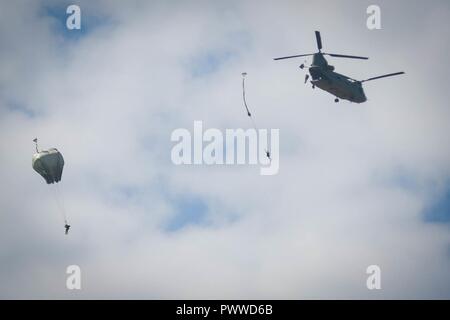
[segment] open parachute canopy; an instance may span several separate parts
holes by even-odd
[[[46,180],[47,184],[58,183],[61,179],[64,164],[64,160],[62,155],[55,147],[50,149],[40,151],[34,154],[32,158],[32,165],[33,169],[37,172]]]

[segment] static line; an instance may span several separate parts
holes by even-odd
[[[248,73],[244,72],[242,74],[243,78],[242,82],[243,98],[244,105],[246,109],[248,117],[250,117],[251,120],[254,128],[257,133],[258,131],[257,126],[255,121],[248,107],[246,100],[245,82],[245,78],[247,74]],[[265,149],[265,152],[267,157],[270,161],[272,160],[271,158],[270,151],[267,149]]]

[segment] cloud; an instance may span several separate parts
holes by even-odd
[[[446,146],[449,116],[447,87],[449,73],[444,61],[450,45],[443,31],[448,28],[449,8],[445,1],[432,4],[381,2],[382,31],[366,30],[366,4],[344,1],[340,3],[262,2],[160,2],[78,1],[82,11],[82,26],[93,17],[101,17],[101,22],[72,40],[70,33],[58,29],[66,14],[59,3],[37,2],[1,3],[0,18],[0,70],[0,180],[0,218],[0,298],[446,298],[450,297],[449,224],[426,221],[426,208],[433,206],[449,179],[450,150]],[[177,128],[192,128],[193,120],[203,120],[205,128],[251,128],[242,105],[241,74],[247,72],[247,98],[258,127],[280,129],[280,172],[274,176],[259,176],[259,166],[175,166],[170,162],[171,132]],[[371,56],[369,61],[329,59],[338,71],[359,79],[402,70],[407,72],[403,77],[374,81],[365,86],[368,103],[358,105],[342,102],[335,104],[331,95],[303,84],[303,74],[297,67],[303,60],[274,62],[273,57],[315,50],[314,30],[320,29],[325,51]],[[32,139],[38,136],[42,147],[58,147],[66,161],[61,188],[72,227],[70,237],[64,237],[62,220],[52,196],[54,191],[31,169]],[[82,267],[82,290],[76,293],[65,289],[65,268],[72,263]],[[377,292],[366,290],[366,268],[375,263],[382,269],[382,290]]]

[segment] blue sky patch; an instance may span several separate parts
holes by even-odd
[[[446,190],[438,197],[437,197],[435,201],[424,210],[424,217],[426,222],[443,223],[450,223],[450,181],[446,186]]]
[[[36,112],[30,108],[29,108],[24,104],[17,102],[12,101],[8,101],[5,105],[6,105],[7,109],[12,112],[17,112],[21,113],[25,115],[29,118],[33,118],[37,116]]]
[[[228,51],[223,52],[221,51],[214,52],[214,51],[204,53],[200,54],[192,59],[188,62],[190,71],[190,74],[194,77],[199,77],[211,74],[219,70],[221,66],[227,62],[232,58],[233,54]]]
[[[71,30],[67,28],[66,24],[67,20],[71,15],[66,13],[68,6],[77,3],[76,1],[61,1],[63,2],[51,5],[44,5],[42,9],[42,15],[53,18],[56,22],[54,25],[53,29],[55,33],[61,36],[66,40],[71,40],[75,41],[89,34],[97,28],[112,23],[108,17],[99,15],[94,12],[86,10],[79,4],[81,11],[81,28]]]
[[[189,225],[203,225],[208,224],[206,220],[208,208],[207,204],[202,200],[200,198],[183,196],[183,197],[174,200],[174,214],[169,221],[165,227],[166,231],[177,231]]]

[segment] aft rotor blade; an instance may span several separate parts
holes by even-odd
[[[274,60],[278,60],[287,59],[301,57],[315,55],[313,54],[300,54],[302,55],[298,55],[288,56],[284,57],[274,58]]]
[[[348,58],[361,59],[370,59],[367,57],[356,56],[348,55],[337,54],[329,53],[324,53],[324,55],[328,55],[334,57]]]
[[[360,81],[363,82],[369,81],[373,80],[387,77],[394,76],[406,73],[404,72],[397,72],[395,73],[387,74],[375,77],[374,77]]]
[[[315,31],[315,33],[317,45],[319,51],[319,53],[322,48],[322,45],[321,36],[319,31]]]

